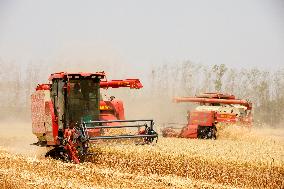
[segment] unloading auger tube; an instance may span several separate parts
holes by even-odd
[[[209,98],[191,97],[176,97],[172,100],[176,103],[187,102],[205,103],[213,103],[230,104],[237,104],[241,105],[246,106],[248,110],[251,110],[252,108],[252,103],[246,100],[234,99],[223,99]]]

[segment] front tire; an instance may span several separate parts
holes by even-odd
[[[214,139],[214,141],[217,137],[216,136],[217,130],[215,126],[198,126],[197,131],[197,138],[202,139]]]
[[[68,153],[63,146],[58,146],[49,151],[45,154],[45,157],[50,157],[57,160],[60,160],[64,162],[69,162],[71,161],[69,156]]]

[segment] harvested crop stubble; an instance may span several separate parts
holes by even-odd
[[[0,188],[69,188],[144,188],[219,188],[229,188],[218,184],[211,183],[175,176],[176,175],[163,176],[152,174],[145,175],[141,174],[133,174],[119,171],[112,168],[107,168],[99,164],[87,163],[77,164],[77,165],[70,163],[64,163],[51,159],[43,159],[39,160],[34,158],[28,158],[21,156],[9,154],[5,151],[0,149]]]
[[[60,161],[44,158],[42,159],[27,157],[11,154],[0,148],[0,188],[116,188],[230,188],[284,188],[284,141],[274,139],[250,134],[247,135],[241,132],[240,136],[231,136],[232,134],[221,137],[217,140],[209,140],[173,139],[165,138],[159,139],[158,143],[154,145],[131,145],[97,144],[96,148],[91,149],[98,154],[87,159],[90,161],[81,164],[63,163]]]
[[[284,188],[284,147],[283,142],[270,138],[253,138],[243,138],[238,141],[230,140],[196,140],[169,138],[163,138],[154,146],[137,146],[133,145],[125,146],[102,146],[92,150],[98,155],[89,158],[89,161],[109,167],[118,169],[123,172],[128,172],[133,174],[137,173],[144,174],[172,175],[206,181],[208,182],[221,184],[225,186],[242,187],[269,188]]]

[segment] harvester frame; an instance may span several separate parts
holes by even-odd
[[[100,93],[100,89],[111,87],[116,88],[120,87],[141,88],[142,85],[138,79],[116,80],[109,81],[103,80],[105,77],[105,72],[87,73],[72,73],[61,72],[52,74],[49,79],[51,84],[41,84],[37,86],[36,90],[32,95],[32,124],[33,133],[37,136],[38,141],[35,145],[55,147],[45,155],[50,156],[72,162],[77,163],[81,162],[88,153],[89,144],[96,140],[103,140],[133,138],[141,138],[144,143],[152,143],[158,136],[153,127],[154,123],[152,119],[124,120],[101,120],[100,113],[100,106],[101,100]],[[128,128],[137,128],[136,134],[108,135],[108,130],[113,128],[120,129]]]

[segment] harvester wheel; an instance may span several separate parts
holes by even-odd
[[[217,138],[217,129],[215,125],[212,129],[212,139],[216,140]]]
[[[155,139],[154,137],[148,137],[144,139],[145,144],[149,144],[153,142]],[[154,130],[148,129],[146,132],[146,134],[150,135],[154,135],[157,134]],[[158,139],[156,136],[156,141]]]
[[[54,159],[61,160],[64,162],[70,162],[70,158],[67,151],[66,150],[63,146],[58,146],[60,147],[56,147],[49,151],[45,154],[45,157],[50,157]]]
[[[197,135],[198,133],[197,137],[200,139],[214,139],[215,141],[216,137],[217,130],[215,126],[211,127],[213,126],[208,127],[210,126],[198,126]]]

